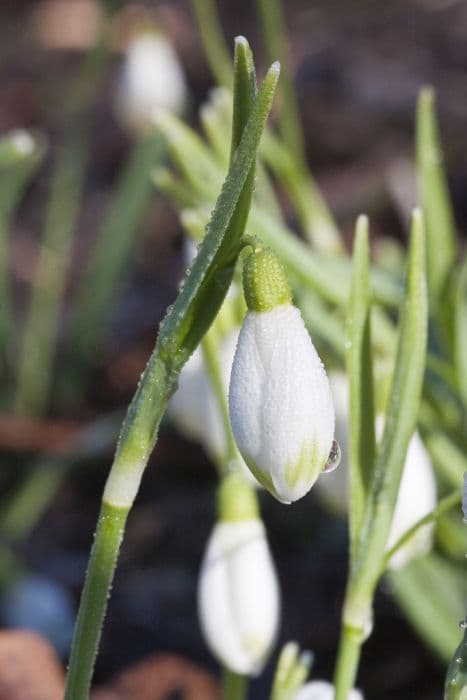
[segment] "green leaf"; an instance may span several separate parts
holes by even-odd
[[[153,188],[150,173],[155,164],[163,158],[164,149],[161,135],[153,131],[136,144],[128,159],[119,178],[94,251],[78,292],[69,350],[70,358],[74,365],[72,369],[75,387],[82,390],[83,379],[82,370],[89,362],[90,354],[98,350],[108,322],[111,309],[115,304],[128,263],[136,242],[136,238],[153,193]]]
[[[155,348],[129,410],[120,441],[118,457],[122,462],[131,463],[136,456],[145,460],[154,443],[161,414],[161,403],[165,405],[174,388],[178,373],[209,327],[218,311],[231,282],[239,250],[240,239],[243,232],[241,223],[245,218],[244,204],[247,197],[244,189],[252,187],[250,172],[255,159],[262,132],[270,110],[279,72],[279,64],[274,64],[270,69],[262,85],[246,125],[239,145],[206,230],[206,234],[193,264],[175,302],[161,325]],[[159,400],[154,402],[155,391]]]
[[[428,314],[426,275],[425,238],[421,211],[415,210],[412,221],[405,300],[402,307],[398,342],[395,365],[383,436],[377,455],[370,493],[367,501],[347,597],[345,614],[346,622],[351,628],[360,617],[362,612],[370,606],[380,572],[396,502],[407,449],[417,421],[425,366]]]
[[[458,624],[464,613],[464,609],[466,590],[464,569],[437,555],[433,553],[416,560],[400,570],[393,571],[387,576],[398,602],[408,619],[425,642],[445,663],[449,660],[460,640],[461,635]]]
[[[442,153],[434,107],[435,95],[431,88],[425,88],[420,92],[417,109],[416,137],[417,169],[420,198],[426,226],[428,283],[430,296],[434,301],[439,302],[452,268],[456,254],[456,235],[454,218],[442,158]]]
[[[45,139],[40,135],[36,135],[20,130],[15,130],[0,139],[0,301],[0,379],[4,383],[6,376],[12,374],[7,370],[9,343],[11,336],[11,328],[12,310],[11,306],[8,264],[8,230],[13,216],[22,196],[41,161],[45,150]],[[0,403],[4,402],[6,395],[3,390],[3,398]]]
[[[349,442],[350,492],[349,516],[351,548],[354,552],[373,475],[375,452],[375,443],[373,387],[373,370],[371,340],[371,321],[370,257],[369,244],[368,219],[361,215],[357,223],[354,247],[352,279],[347,327],[347,371],[349,379],[350,399],[350,438]]]
[[[454,334],[454,363],[458,388],[465,409],[467,412],[467,258],[462,265],[457,284],[455,303]]]

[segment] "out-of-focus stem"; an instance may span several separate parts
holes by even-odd
[[[227,669],[224,669],[223,676],[223,700],[244,700],[246,696],[248,681],[246,676],[238,674]]]
[[[192,0],[192,4],[203,46],[208,62],[210,68],[218,83],[231,88],[233,76],[231,59],[224,40],[218,14],[215,5],[215,0]]]

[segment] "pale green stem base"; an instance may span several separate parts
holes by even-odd
[[[361,653],[361,647],[363,642],[362,635],[360,631],[343,624],[337,660],[336,671],[334,679],[335,693],[335,700],[348,700],[349,693],[354,688],[357,671]]]
[[[129,509],[116,507],[103,502],[99,517],[84,587],[82,593],[79,612],[74,634],[65,694],[65,700],[87,700],[89,691],[111,584],[123,535]]]
[[[227,669],[224,669],[223,676],[223,700],[245,700],[247,695],[248,679],[246,676],[238,674]]]

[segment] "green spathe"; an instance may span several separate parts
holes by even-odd
[[[268,311],[282,304],[291,303],[292,299],[291,291],[284,268],[275,253],[269,248],[257,248],[245,259],[243,267],[243,285],[246,303],[250,311],[263,312]]]

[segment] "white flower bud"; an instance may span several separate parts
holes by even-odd
[[[313,681],[306,684],[295,693],[292,700],[334,700],[335,695],[333,684],[323,681]],[[363,700],[363,694],[358,690],[355,689],[350,691],[348,696],[348,700]]]
[[[290,503],[304,496],[310,489],[327,463],[333,442],[334,426],[334,413],[329,385],[322,363],[312,343],[299,312],[290,302],[290,291],[282,267],[272,252],[265,248],[246,258],[244,270],[244,284],[246,301],[249,309],[241,330],[232,368],[229,397],[229,405],[232,429],[241,454],[258,481],[283,503]]]
[[[259,674],[266,662],[275,639],[279,620],[280,605],[278,584],[262,521],[253,515],[251,487],[243,483],[243,488],[250,490],[250,494],[225,509],[227,517],[216,524],[208,542],[201,568],[198,592],[198,609],[203,634],[212,652],[223,665],[236,673],[255,676]],[[242,486],[237,483],[234,490],[237,495]],[[230,475],[234,480],[239,475]]]
[[[420,519],[433,510],[437,505],[436,481],[429,455],[417,431],[410,440],[403,470],[394,514],[386,549],[390,549],[404,533]],[[341,468],[330,474],[323,474],[317,484],[316,493],[330,509],[339,514],[346,514],[348,507],[348,464],[347,460],[349,436],[349,388],[347,376],[341,372],[332,372],[329,377],[336,413],[336,436],[342,448],[343,458]],[[429,551],[432,543],[433,525],[427,524],[421,528],[406,544],[391,557],[389,564],[390,568],[401,568],[414,558],[422,555]],[[381,437],[384,429],[384,416],[378,415],[375,427],[377,436]]]
[[[186,101],[187,91],[184,74],[176,54],[170,42],[161,34],[151,31],[143,31],[135,36],[128,47],[122,70],[116,105],[117,114],[125,129],[136,135],[144,134],[152,125],[153,119],[158,110],[166,110],[179,113],[183,110]]]

